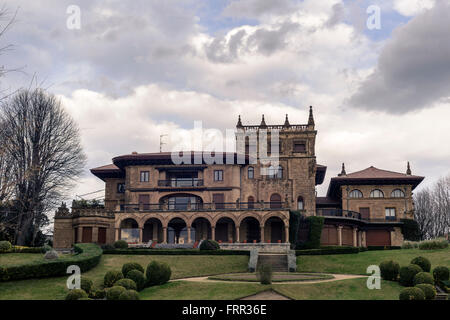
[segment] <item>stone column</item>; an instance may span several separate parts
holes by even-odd
[[[261,243],[265,243],[265,228],[266,227],[262,226],[260,228],[261,238],[260,236],[261,240]]]
[[[157,223],[153,223],[152,226],[152,240],[154,241],[158,241],[158,225]]]
[[[358,231],[358,247],[362,247],[362,232],[360,231]]]
[[[78,243],[82,243],[83,239],[82,240],[83,231],[83,227],[80,227],[79,225],[78,230]]]
[[[342,228],[343,228],[342,226],[338,226],[338,245],[341,246],[342,246]]]
[[[236,229],[236,242],[239,243],[240,241],[240,227],[237,226]]]
[[[191,243],[191,227],[188,227],[187,230],[187,243]]]
[[[363,247],[367,247],[366,242],[366,231],[363,231],[362,233],[362,237],[361,244]]]
[[[120,228],[116,228],[115,231],[115,241],[119,240],[120,236]]]
[[[211,239],[214,240],[215,240],[215,226],[211,226]]]
[[[167,227],[163,227],[163,243],[167,244]]]
[[[358,246],[357,239],[357,228],[355,227],[353,227],[353,246],[356,247]]]
[[[143,228],[139,228],[139,243],[143,243]]]
[[[288,243],[290,242],[289,231],[289,226],[285,226],[285,242]]]
[[[98,227],[93,227],[92,230],[92,242],[94,243],[98,243]]]

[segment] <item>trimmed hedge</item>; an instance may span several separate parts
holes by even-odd
[[[140,291],[145,288],[146,283],[146,279],[145,278],[144,273],[138,270],[132,270],[127,273],[126,278],[129,279],[133,280],[136,284],[137,288],[137,291]]]
[[[82,276],[81,279],[81,284],[80,286],[82,290],[83,290],[89,295],[91,294],[93,287],[93,282],[89,279],[86,278]]]
[[[122,272],[118,271],[113,271],[111,270],[106,273],[104,277],[104,286],[108,288],[114,286],[115,282],[124,278]]]
[[[435,283],[431,274],[426,272],[418,272],[414,277],[414,285],[423,284],[428,284],[432,285]]]
[[[161,285],[166,283],[170,280],[171,274],[171,270],[168,264],[159,262],[157,261],[153,261],[148,264],[146,271],[147,286]]]
[[[113,287],[106,290],[106,296],[107,300],[119,300],[120,295],[128,290],[123,287],[119,286],[113,286]]]
[[[416,220],[410,219],[400,219],[400,222],[402,222],[401,231],[404,237],[404,240],[411,241],[420,241],[421,239],[421,234],[420,230],[419,225]]]
[[[400,267],[398,263],[391,260],[389,261],[384,261],[379,265],[382,279],[392,281],[396,281],[399,273]]]
[[[400,292],[399,299],[400,300],[425,300],[425,295],[423,291],[419,288],[415,287],[407,287],[409,288],[405,288]]]
[[[316,249],[314,249],[296,250],[296,254],[297,256],[306,255],[322,255],[341,254],[355,254],[360,252],[360,248],[343,246],[344,247],[338,246],[327,246],[329,247],[324,247]]]
[[[74,290],[70,290],[68,294],[66,296],[65,300],[78,300],[88,298],[88,294],[83,290],[81,289],[72,289]]]
[[[125,279],[121,279],[115,282],[114,286],[121,286],[128,290],[137,290],[137,286],[135,282],[133,280],[124,278]]]
[[[202,241],[199,248],[200,250],[213,251],[220,250],[220,246],[219,243],[213,240],[205,240],[203,241]]]
[[[298,244],[298,233],[300,225],[300,221],[302,217],[301,212],[297,210],[290,210],[289,215],[290,213],[289,222],[289,239],[291,239],[291,243],[293,248],[296,248]]]
[[[109,254],[132,255],[245,255],[249,256],[251,251],[243,250],[209,250],[187,249],[155,249],[141,248],[143,249],[135,248],[130,248],[128,249],[124,249],[104,250],[102,254]]]
[[[128,248],[128,243],[126,241],[122,240],[118,240],[116,241],[115,241],[113,245],[114,247],[115,248],[120,249],[124,249]]]
[[[126,290],[126,291],[121,293],[118,299],[119,300],[139,300],[139,295],[137,291],[133,290]]]
[[[398,250],[403,248],[400,246],[368,246],[367,249],[368,251],[385,250]]]
[[[8,241],[0,241],[0,252],[7,252],[11,250],[12,248],[12,246],[10,242]]]
[[[424,250],[444,249],[448,247],[449,245],[447,240],[443,239],[437,239],[435,240],[431,240],[423,241],[419,243],[419,249]]]
[[[324,223],[324,217],[316,216],[310,216],[306,218],[309,224],[309,238],[308,240],[302,247],[306,249],[316,249],[320,248],[322,231]]]
[[[72,265],[80,266],[81,272],[86,272],[99,264],[101,258],[102,250],[95,244],[76,244],[74,247],[77,254],[55,260],[47,260],[35,261],[30,263],[17,265],[1,266],[0,264],[0,282],[36,278],[41,278],[63,276],[67,276],[67,268]]]
[[[409,263],[418,265],[424,272],[430,272],[431,268],[431,264],[429,260],[427,258],[419,256],[415,258]]]
[[[450,271],[448,267],[444,266],[437,266],[433,271],[433,277],[437,284],[438,283],[442,281],[448,281],[450,277]]]
[[[434,286],[430,284],[419,284],[415,286],[424,292],[424,293],[426,300],[431,300],[435,299],[436,295],[436,290]]]
[[[142,272],[143,274],[145,270],[144,269],[139,263],[135,262],[131,262],[129,263],[125,263],[122,267],[122,273],[125,277],[131,270],[137,270]]]
[[[411,287],[414,285],[414,279],[415,275],[421,272],[422,272],[422,270],[419,266],[414,264],[409,264],[411,265],[405,266],[400,268],[399,275],[399,282],[402,286]]]

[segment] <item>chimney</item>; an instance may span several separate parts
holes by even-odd
[[[406,173],[407,175],[411,175],[412,174],[409,161],[408,161],[407,165],[407,169]]]

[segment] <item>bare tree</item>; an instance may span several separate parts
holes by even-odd
[[[415,207],[415,220],[418,222],[422,236],[425,239],[440,237],[450,232],[450,176],[439,179],[432,188],[429,188],[422,190],[416,194],[414,199]]]
[[[22,90],[3,103],[0,113],[4,126],[4,138],[2,144],[6,154],[11,160],[14,188],[13,192],[18,214],[16,223],[15,242],[20,245],[27,243],[33,243],[39,230],[49,222],[46,213],[64,198],[75,180],[79,177],[84,167],[86,159],[81,146],[78,127],[61,106],[59,101],[52,95],[41,89]]]

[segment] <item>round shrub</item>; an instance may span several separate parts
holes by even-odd
[[[42,248],[42,252],[45,253],[49,251],[53,250],[53,248],[47,244],[45,244]]]
[[[200,246],[200,250],[219,250],[220,248],[220,247],[219,243],[213,240],[205,240],[201,242]]]
[[[113,250],[116,248],[111,244],[105,244],[101,246],[102,250]]]
[[[431,264],[429,260],[427,258],[421,257],[415,257],[411,262],[411,264],[415,264],[421,267],[421,269],[425,272],[430,272],[431,268]]]
[[[108,288],[113,286],[115,282],[119,280],[124,278],[122,272],[118,271],[109,271],[105,274],[104,279],[104,286]]]
[[[430,284],[428,284],[422,283],[424,284],[419,284],[415,286],[420,289],[421,289],[424,293],[426,300],[431,300],[435,299],[436,295],[436,290],[434,286]]]
[[[153,261],[148,264],[146,271],[147,285],[147,286],[160,285],[165,283],[169,281],[171,274],[171,270],[169,266],[165,263],[161,263],[156,261]]]
[[[273,275],[272,268],[270,264],[265,264],[267,265],[263,265],[258,268],[258,276],[260,283],[264,285],[268,285],[272,283],[272,279]]]
[[[106,290],[106,296],[107,300],[119,300],[119,298],[122,293],[127,291],[124,287],[118,286],[114,286]]]
[[[146,281],[144,274],[144,273],[138,270],[132,270],[127,273],[126,278],[133,280],[136,284],[137,288],[137,291],[142,291],[140,290],[144,289]]]
[[[84,290],[80,289],[72,289],[74,290],[70,290],[68,294],[66,296],[65,300],[78,300],[84,298],[88,298],[88,295]]]
[[[425,300],[425,295],[423,291],[419,288],[415,287],[407,287],[409,288],[405,288],[400,292],[399,299],[400,300]]]
[[[414,285],[423,284],[434,284],[434,282],[433,278],[430,273],[422,272],[418,272],[414,277]]]
[[[400,268],[399,275],[399,282],[402,286],[411,287],[414,285],[414,279],[415,275],[421,272],[422,272],[422,270],[419,266],[414,264],[409,264],[411,265],[405,266]]]
[[[122,273],[123,275],[127,275],[131,270],[137,270],[142,272],[143,273],[144,273],[144,269],[140,264],[135,262],[130,262],[132,263],[125,263],[122,268]]]
[[[433,271],[433,276],[435,281],[438,282],[444,281],[448,281],[450,277],[450,272],[448,267],[444,266],[437,266]]]
[[[44,256],[44,259],[49,260],[54,260],[59,258],[58,253],[54,250],[49,250],[51,251],[47,251]]]
[[[93,282],[89,279],[82,277],[81,278],[81,286],[80,284],[81,289],[85,291],[88,294],[90,294],[92,290],[93,286]]]
[[[129,279],[121,279],[117,281],[116,281],[114,285],[117,286],[121,286],[128,290],[137,290],[137,286],[135,282],[133,280]]]
[[[91,291],[90,298],[98,300],[101,300],[105,298],[106,297],[106,293],[105,289],[99,289]]]
[[[127,249],[128,247],[128,243],[126,241],[122,240],[118,240],[114,242],[114,248],[119,249]]]
[[[119,295],[119,300],[139,300],[139,295],[137,291],[133,290],[127,290]]]
[[[0,252],[4,252],[8,251],[12,249],[12,246],[10,242],[8,241],[0,241]]]
[[[384,261],[379,265],[381,273],[381,277],[385,280],[395,281],[397,280],[400,268],[399,264],[391,260],[389,261]]]

